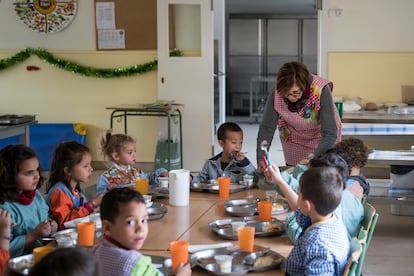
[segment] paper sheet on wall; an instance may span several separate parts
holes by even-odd
[[[116,28],[115,23],[115,7],[114,2],[97,2],[96,5],[96,25],[98,30],[101,29],[114,29]]]
[[[123,29],[116,29],[112,30],[98,30],[98,49],[125,49],[125,30]]]

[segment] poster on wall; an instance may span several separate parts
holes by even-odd
[[[77,9],[77,0],[14,0],[14,10],[21,21],[31,30],[41,33],[53,33],[61,31],[66,28],[75,17]]]

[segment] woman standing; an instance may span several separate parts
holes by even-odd
[[[270,145],[277,127],[278,129],[286,163],[293,166],[301,162],[305,162],[313,156],[320,155],[341,139],[341,120],[338,111],[333,103],[332,92],[333,86],[332,82],[311,74],[304,64],[297,62],[290,62],[283,65],[279,70],[276,83],[276,90],[269,97],[267,101],[262,121],[260,125],[257,140],[257,160],[259,169],[264,167],[262,157],[265,153],[261,148],[262,141],[266,140]]]

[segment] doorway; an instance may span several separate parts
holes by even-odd
[[[228,41],[227,62],[226,111],[226,115],[235,116],[248,116],[256,119],[261,116],[263,105],[269,93],[274,90],[277,72],[280,66],[287,62],[298,61],[307,65],[311,73],[317,74],[317,14],[313,15],[260,15],[238,14],[230,15],[228,21]]]

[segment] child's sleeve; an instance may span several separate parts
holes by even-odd
[[[217,173],[214,173],[214,177],[212,174],[213,174],[210,170],[212,166],[211,167],[210,162],[208,159],[204,164],[202,169],[199,173],[197,177],[194,180],[193,178],[193,183],[204,182],[206,182],[210,180],[210,179],[214,179],[217,178]]]
[[[248,175],[252,175],[256,172],[256,168],[254,166],[246,156],[243,160],[237,163],[237,166],[243,171],[243,175],[248,174]]]
[[[140,178],[147,178],[149,181],[149,185],[154,185],[158,184],[158,177],[159,177],[161,173],[165,172],[169,172],[164,168],[158,168],[152,173],[146,173],[141,171],[139,175]]]
[[[151,257],[147,256],[142,256],[137,262],[134,267],[131,273],[131,276],[164,276],[164,274],[156,268],[155,268],[153,264],[152,265]]]
[[[91,212],[86,208],[81,205],[77,211],[75,208],[70,197],[60,190],[55,190],[53,194],[51,195],[50,200],[50,212],[52,217],[57,223],[59,229],[65,229],[64,222],[69,221],[74,219],[88,216]]]
[[[10,254],[8,250],[0,250],[0,275],[6,275],[5,273],[6,271],[8,262],[10,258]]]
[[[298,192],[299,183],[297,179],[292,176],[293,175],[285,171],[283,171],[282,170],[281,175],[284,180],[290,187],[295,193],[299,193]],[[276,189],[280,195],[281,194],[283,197],[284,195],[282,191],[277,184],[276,186],[275,184]]]
[[[302,230],[296,220],[296,217],[295,212],[290,212],[287,216],[285,222],[285,231],[287,235],[293,244],[295,244],[302,232]]]
[[[108,190],[109,185],[109,181],[107,177],[103,174],[98,178],[97,185],[97,189],[96,196],[98,196],[107,192]]]

